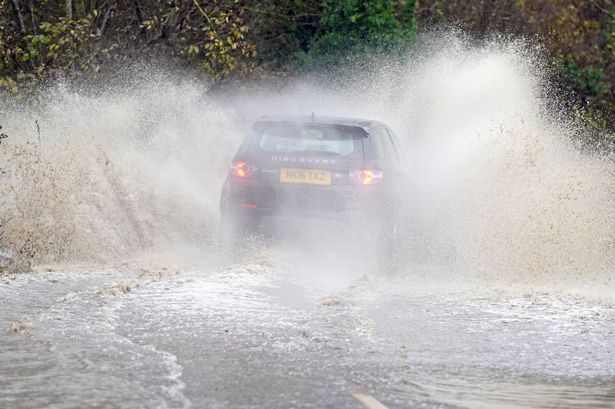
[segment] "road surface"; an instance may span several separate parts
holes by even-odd
[[[430,277],[431,286],[419,286],[417,276],[380,274],[358,271],[351,274],[305,268],[257,257],[251,260],[208,268],[137,270],[130,266],[75,272],[43,272],[2,278],[0,285],[0,402],[2,408],[282,408],[528,408],[615,408],[615,310],[611,305],[543,292],[519,294],[502,290],[469,290],[438,286],[438,276]]]

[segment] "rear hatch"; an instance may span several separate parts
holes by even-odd
[[[353,172],[362,167],[364,153],[363,148],[366,132],[360,127],[324,124],[271,121],[262,121],[255,124],[253,132],[243,153],[237,160],[244,159],[254,167],[252,197],[258,208],[267,208],[285,212],[318,213],[334,211],[338,212],[348,210],[348,204],[354,200],[356,185],[353,179]]]

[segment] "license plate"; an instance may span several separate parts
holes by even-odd
[[[287,183],[313,184],[320,185],[331,185],[331,171],[324,170],[302,169],[282,168],[280,171],[280,182]]]

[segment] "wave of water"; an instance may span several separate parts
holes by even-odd
[[[378,70],[348,73],[343,80],[325,82],[299,78],[279,89],[258,84],[234,90],[211,92],[201,82],[147,69],[136,79],[104,89],[77,88],[59,84],[41,93],[38,104],[10,104],[0,110],[0,122],[9,138],[2,141],[0,152],[2,174],[0,205],[8,221],[3,241],[15,250],[28,239],[38,262],[69,261],[116,261],[158,251],[189,247],[215,252],[219,192],[230,159],[254,117],[268,113],[310,113],[375,118],[389,123],[403,142],[413,167],[414,199],[407,210],[414,220],[413,240],[408,243],[405,270],[416,269],[416,260],[432,260],[447,252],[447,269],[466,280],[550,286],[558,283],[608,293],[615,287],[611,278],[615,264],[615,169],[612,154],[582,150],[572,142],[584,136],[583,128],[560,114],[558,98],[548,90],[543,63],[528,46],[506,43],[477,47],[446,38],[427,44],[400,64],[385,64]]]

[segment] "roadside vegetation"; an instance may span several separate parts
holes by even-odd
[[[168,66],[204,79],[219,88],[251,80],[278,82],[298,77],[332,73],[349,66],[368,69],[384,57],[389,61],[407,56],[424,36],[432,32],[462,32],[465,40],[480,42],[520,39],[533,46],[550,62],[550,79],[567,113],[577,118],[589,132],[578,133],[587,146],[615,147],[615,0],[249,0],[0,0],[0,104],[36,99],[41,87],[59,80],[79,84],[107,78],[127,66]],[[41,138],[39,123],[35,123],[39,139],[24,147],[16,147],[7,135],[0,133],[0,178],[33,179],[32,189],[48,203],[60,203],[41,194],[53,181],[54,168],[39,161]],[[4,201],[15,192],[0,188],[0,272],[27,270],[35,252],[33,243],[61,243],[72,231],[51,232],[38,228],[19,228],[21,235],[10,239],[12,253],[4,252],[8,235],[2,236],[2,230],[15,221],[5,210]],[[34,224],[37,209],[25,202],[17,209],[19,218]],[[17,155],[29,165],[19,170],[5,159]],[[29,231],[38,231],[35,238]]]
[[[21,239],[18,244],[11,246],[5,236],[5,230],[11,218],[7,216],[5,199],[11,194],[12,187],[10,183],[8,184],[0,184],[0,210],[2,210],[0,217],[0,276],[6,273],[12,273],[29,271],[32,265],[36,252],[29,237]],[[7,143],[8,135],[2,131],[2,125],[0,125],[0,159],[4,159],[3,157],[7,148]],[[0,177],[10,180],[12,175],[6,165],[8,161],[4,160],[0,162]]]
[[[414,44],[417,33],[438,29],[458,29],[479,41],[502,35],[512,38],[521,38],[541,45],[553,62],[555,81],[574,96],[571,105],[583,111],[585,119],[599,128],[615,129],[615,2],[611,0],[463,0],[219,0],[215,2],[200,0],[109,0],[105,1],[89,0],[0,0],[0,90],[20,97],[26,96],[40,84],[59,77],[73,79],[102,77],[108,70],[137,61],[146,63],[163,62],[191,68],[217,84],[250,78],[290,76],[320,71],[350,63],[367,63],[380,55],[403,55],[403,50]]]

